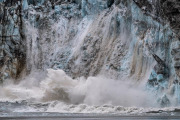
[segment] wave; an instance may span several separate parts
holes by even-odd
[[[41,109],[41,107],[47,104],[45,108],[42,111],[51,112],[59,112],[92,113],[107,113],[119,112],[138,111],[143,110],[137,107],[145,107],[156,106],[156,102],[152,102],[153,96],[146,92],[143,87],[138,86],[134,86],[127,80],[116,80],[108,78],[101,76],[93,77],[89,77],[86,79],[82,77],[77,79],[73,79],[67,75],[62,70],[58,70],[48,69],[47,71],[47,75],[41,73],[35,72],[37,74],[33,74],[27,77],[18,84],[14,84],[11,80],[7,81],[4,85],[0,87],[0,97],[1,95],[0,101],[3,103],[7,102],[10,103],[16,103],[21,106],[22,101],[25,101],[24,109],[19,109],[19,108],[14,111],[24,111],[22,112],[31,111],[41,111]],[[35,106],[39,105],[39,107],[32,107],[33,105]]]

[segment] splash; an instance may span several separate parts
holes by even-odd
[[[64,71],[60,70],[56,70],[48,69],[48,73],[47,76],[48,77],[43,80],[39,80],[32,77],[32,76],[22,81],[17,85],[12,84],[9,83],[0,88],[1,90],[0,94],[2,97],[1,96],[1,101],[5,101],[6,100],[10,101],[15,100],[25,100],[31,102],[46,102],[59,101],[63,102],[67,104],[76,104],[99,105],[103,105],[108,104],[112,105],[131,106],[152,106],[153,103],[150,102],[152,96],[149,95],[140,88],[136,87],[134,87],[127,82],[126,82],[119,80],[108,79],[102,76],[85,78],[73,79],[66,75]]]

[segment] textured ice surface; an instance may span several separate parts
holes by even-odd
[[[26,76],[33,72],[40,71],[44,71],[49,68],[58,69],[62,69],[66,73],[54,71],[50,73],[55,75],[57,78],[44,79],[34,78],[27,80],[28,78],[17,85],[10,84],[1,88],[2,100],[12,100],[10,99],[33,101],[44,101],[44,102],[57,100],[72,104],[81,104],[100,105],[107,104],[129,106],[155,106],[157,101],[163,107],[176,105],[180,102],[178,77],[179,75],[179,44],[178,40],[171,30],[169,24],[164,24],[150,16],[144,14],[145,6],[141,10],[132,0],[123,0],[119,3],[110,5],[106,0],[85,0],[73,2],[69,2],[64,0],[55,2],[39,0],[38,1],[24,0],[22,4],[19,0],[18,5],[14,3],[8,9],[4,9],[3,4],[0,4],[6,18],[1,21],[4,24],[0,24],[1,38],[0,49],[1,71],[0,76],[2,82],[6,83],[11,78],[15,79]],[[69,75],[70,77],[66,76],[65,73]]]

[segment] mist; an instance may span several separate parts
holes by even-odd
[[[152,102],[153,96],[148,93],[143,87],[139,86],[134,86],[127,80],[119,80],[109,79],[102,76],[93,77],[89,77],[86,79],[82,77],[77,79],[73,79],[67,75],[62,70],[58,70],[48,69],[47,77],[42,80],[43,77],[37,77],[37,74],[33,74],[34,76],[31,75],[16,85],[10,82],[2,87],[0,94],[2,96],[1,99],[10,101],[15,100],[13,101],[20,100],[25,100],[31,102],[46,102],[59,101],[63,102],[67,104],[85,104],[94,106],[95,105],[103,105],[107,104],[116,106],[120,106],[131,107],[129,106],[144,107],[153,106],[156,104]]]

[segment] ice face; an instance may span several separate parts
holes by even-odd
[[[11,8],[5,10],[2,3],[1,8],[4,12],[1,16],[6,15],[7,20],[1,19],[0,29],[2,38],[0,50],[0,57],[2,69],[1,81],[3,82],[8,78],[12,78],[16,79],[33,71],[40,70],[44,71],[49,68],[64,70],[67,74],[73,78],[94,76],[101,75],[115,79],[124,80],[131,79],[134,86],[139,85],[147,86],[147,90],[156,92],[154,92],[158,102],[164,106],[165,103],[171,104],[176,104],[175,100],[169,100],[171,95],[177,96],[177,101],[179,101],[179,93],[178,84],[172,84],[176,77],[178,81],[179,71],[179,56],[177,39],[174,35],[172,30],[168,24],[164,24],[159,21],[155,20],[152,16],[144,14],[145,6],[141,9],[132,1],[114,1],[115,3],[103,0],[86,0],[70,2],[65,0],[59,1],[46,1],[40,0],[36,1],[30,0],[25,0],[15,5]],[[175,86],[174,92],[168,93],[172,86]],[[118,97],[116,101],[120,100]],[[113,92],[117,90],[112,90]]]
[[[24,10],[28,9],[28,4],[27,0],[23,0],[23,7],[22,5],[23,9]]]

